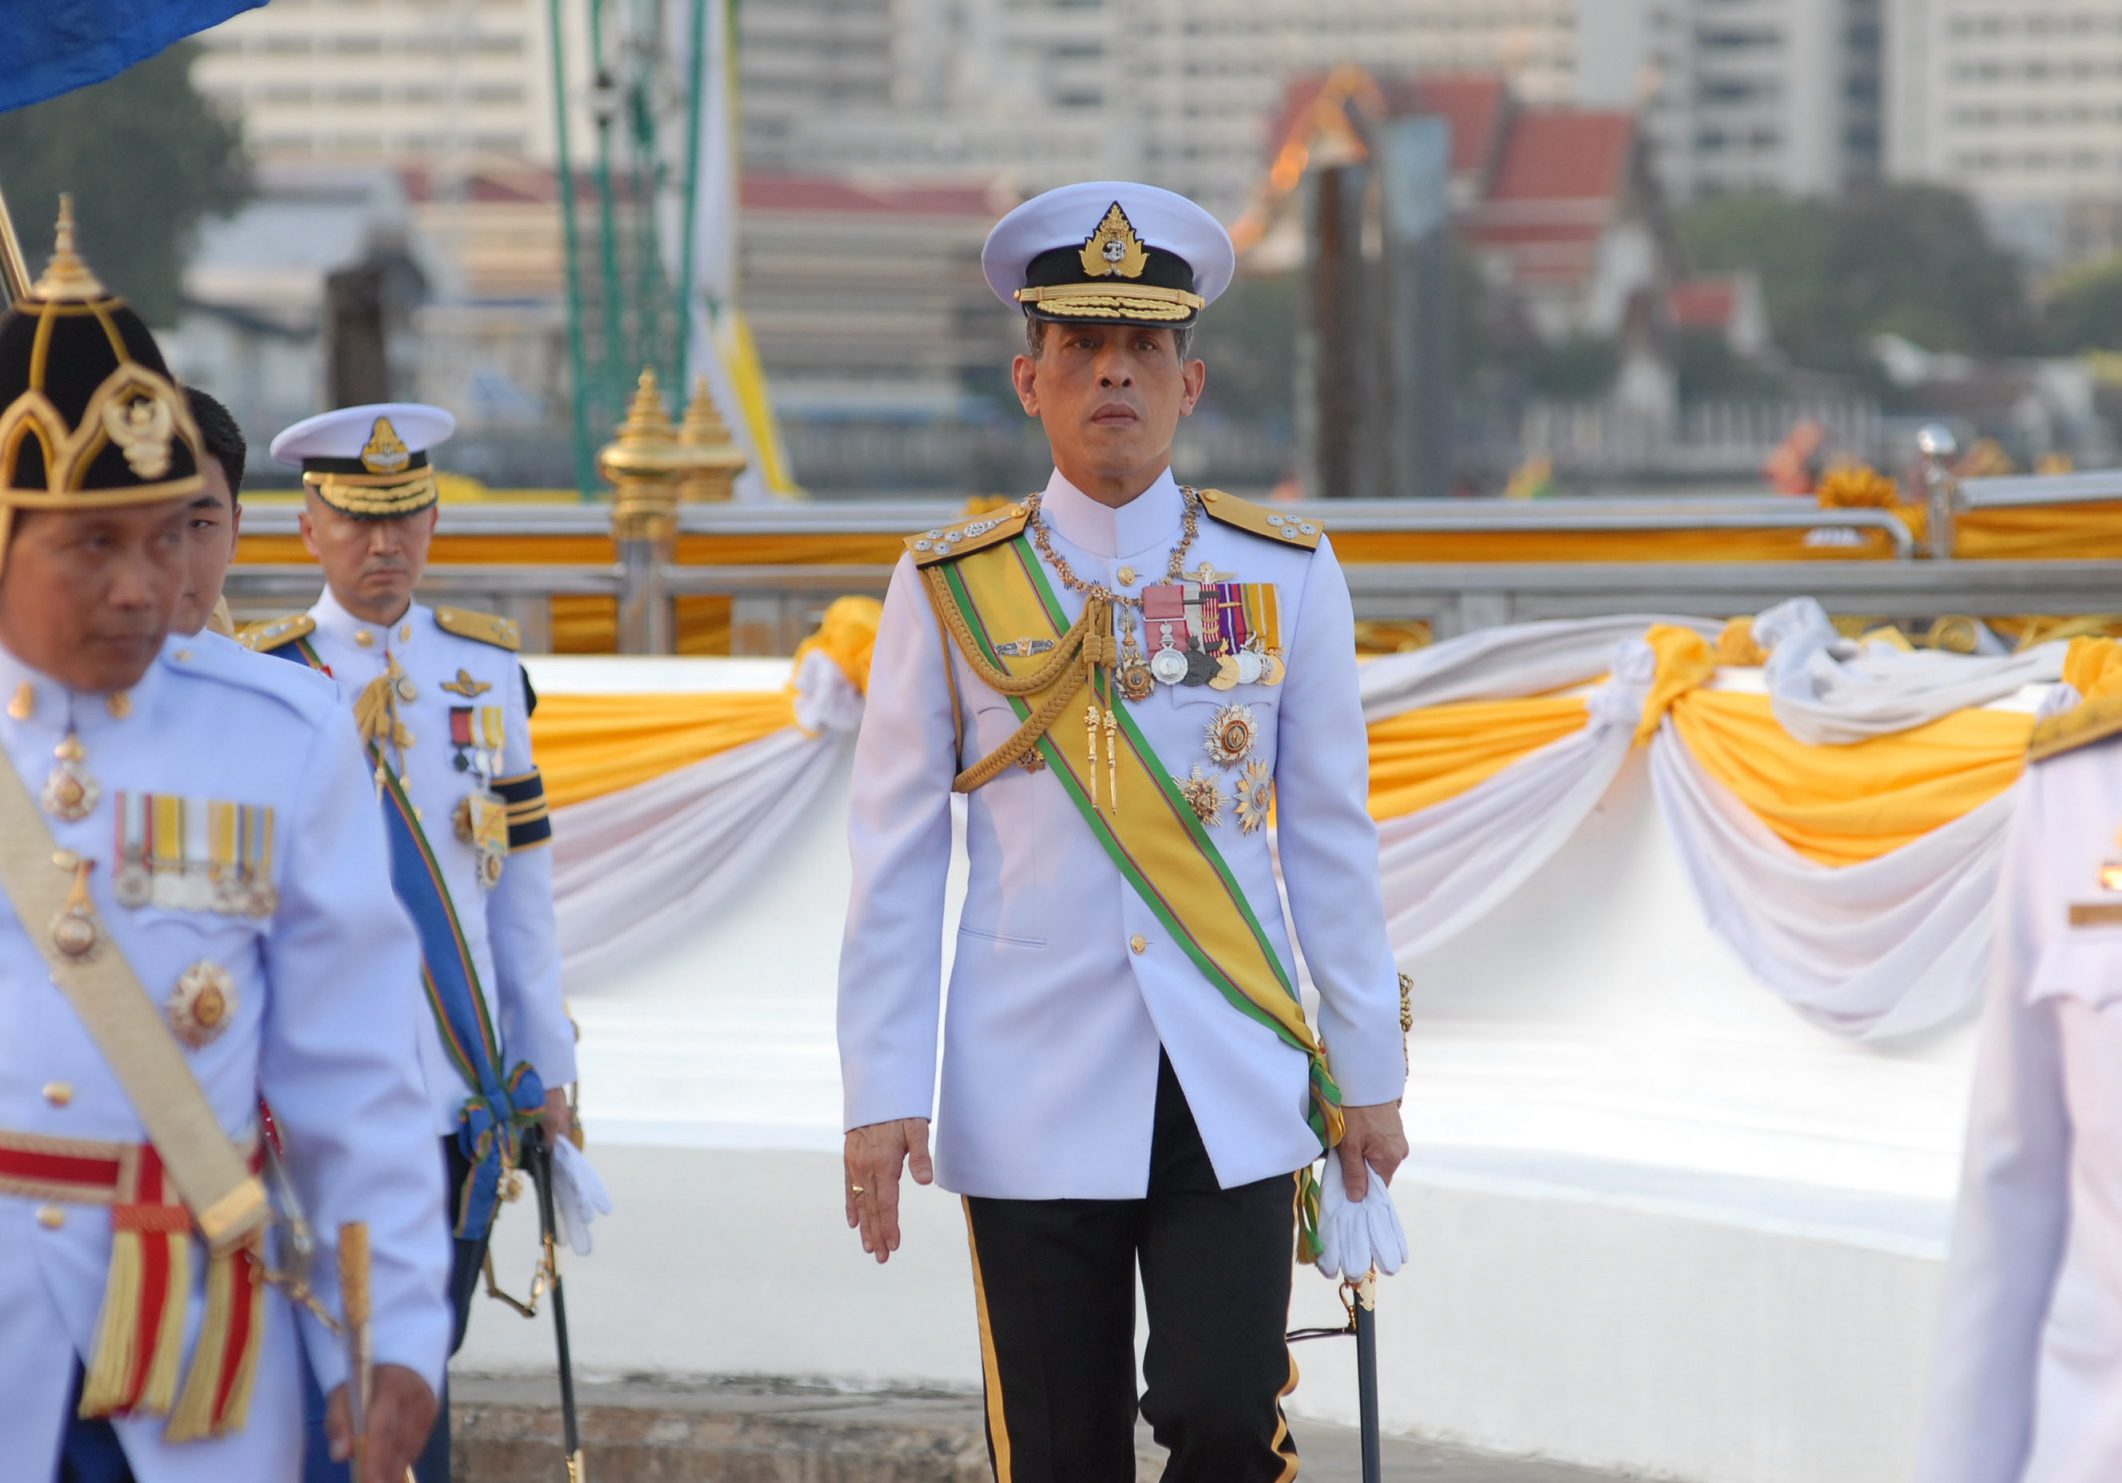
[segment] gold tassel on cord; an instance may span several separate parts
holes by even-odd
[[[136,1352],[144,1275],[143,1238],[138,1231],[118,1229],[113,1232],[112,1252],[92,1356],[86,1368],[79,1413],[85,1420],[108,1416],[127,1406],[131,1378],[136,1366]]]
[[[192,1245],[189,1216],[182,1206],[132,1205],[113,1210],[113,1248],[94,1354],[87,1368],[80,1410],[84,1419],[120,1414],[159,1415],[169,1411],[176,1391],[191,1284]],[[147,1262],[148,1242],[160,1242],[164,1255],[164,1277],[152,1334],[142,1332],[148,1322]],[[145,1343],[153,1344],[136,1393],[134,1386]]]
[[[210,1260],[205,1313],[191,1365],[165,1433],[166,1441],[181,1442],[234,1433],[246,1425],[262,1337],[264,1302],[261,1265],[252,1259],[246,1247],[215,1254]],[[232,1336],[239,1342],[233,1375],[228,1374],[229,1346]],[[237,1314],[239,1293],[248,1287],[241,1320]],[[225,1389],[227,1399],[217,1420],[214,1410]],[[240,1320],[244,1331],[236,1332]]]
[[[1100,726],[1100,710],[1094,698],[1085,713],[1089,760],[1088,774],[1089,802],[1095,812],[1099,807],[1098,780],[1097,776]]]

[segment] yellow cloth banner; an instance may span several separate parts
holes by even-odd
[[[712,692],[698,693],[543,695],[532,723],[533,744],[551,806],[559,808],[634,786],[795,725],[794,703],[786,693]]]
[[[1767,696],[1698,690],[1677,701],[1671,713],[1679,736],[1703,770],[1738,797],[1754,816],[1806,858],[1834,867],[1876,859],[1985,804],[2011,786],[2020,774],[2033,721],[2028,715],[1977,709],[1959,712],[1923,727],[1850,745],[1813,746],[1793,740],[1775,717]]]
[[[1368,729],[1370,753],[1370,813],[1378,821],[1401,817],[1434,806],[1471,790],[1512,764],[1585,728],[1589,711],[1583,699],[1537,698],[1520,700],[1450,704],[1412,711],[1371,724]]]

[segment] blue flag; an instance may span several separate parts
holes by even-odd
[[[35,0],[0,0],[0,113],[107,80],[182,39],[262,4],[267,0]]]

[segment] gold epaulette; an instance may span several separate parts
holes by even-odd
[[[2085,702],[2041,721],[2035,727],[2029,742],[2027,756],[2029,762],[2040,762],[2122,734],[2122,695],[2113,695]]]
[[[520,650],[521,638],[519,626],[512,619],[475,610],[438,606],[433,611],[437,623],[445,632],[513,652]]]
[[[931,566],[1013,539],[1025,528],[1029,511],[1021,501],[997,513],[934,529],[906,538],[906,546],[917,567]]]
[[[237,642],[253,652],[266,653],[307,636],[316,629],[316,622],[308,613],[299,613],[278,618],[245,624],[234,635]]]
[[[1277,542],[1310,550],[1316,549],[1324,534],[1323,526],[1312,516],[1286,513],[1233,496],[1220,490],[1201,490],[1202,506],[1210,517],[1224,524]]]

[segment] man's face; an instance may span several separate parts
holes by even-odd
[[[1046,326],[1041,355],[1016,357],[1012,377],[1026,413],[1040,418],[1061,470],[1079,483],[1086,478],[1144,487],[1167,466],[1178,419],[1194,410],[1206,378],[1203,362],[1178,358],[1173,330],[1138,326],[1054,324]]]
[[[240,527],[241,511],[235,502],[219,459],[206,457],[201,468],[206,488],[186,509],[184,553],[185,580],[171,628],[177,633],[196,634],[207,622],[219,598],[227,567],[232,560]]]
[[[311,492],[300,524],[305,545],[323,567],[329,586],[341,604],[357,617],[380,623],[394,622],[406,609],[425,566],[439,510],[433,506],[409,516],[386,519],[356,519],[326,505]]]
[[[169,631],[186,578],[185,524],[190,512],[184,501],[138,507],[77,511],[19,511],[0,571],[0,641],[20,660],[75,690],[110,691],[131,688],[145,674]]]

